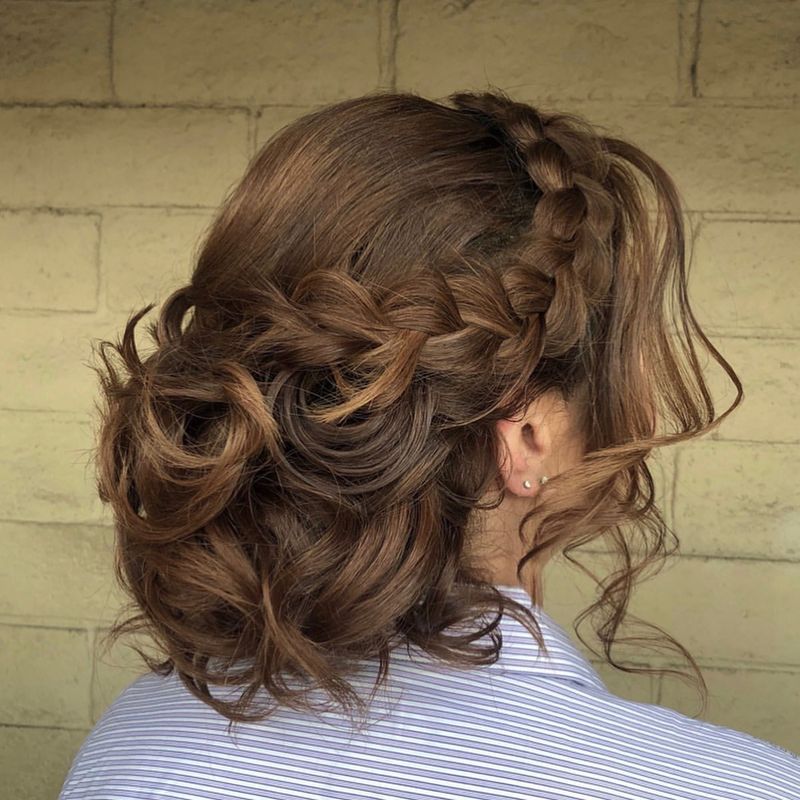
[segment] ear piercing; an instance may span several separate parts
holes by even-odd
[[[543,485],[549,480],[548,476],[544,475],[538,479],[538,484]],[[526,489],[530,489],[532,485],[529,479],[523,480],[523,487]]]

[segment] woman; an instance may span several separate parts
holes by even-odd
[[[133,329],[152,303],[130,318],[121,342],[101,344],[104,411],[96,454],[100,497],[113,507],[118,538],[117,574],[136,607],[112,635],[140,630],[153,638],[161,657],[141,653],[151,671],[126,687],[97,723],[73,762],[60,798],[781,798],[800,797],[800,760],[773,744],[663,708],[615,697],[562,629],[543,610],[541,572],[548,558],[604,536],[619,551],[622,567],[601,584],[599,636],[609,659],[635,578],[678,544],[657,510],[647,458],[655,448],[706,434],[742,400],[741,382],[698,327],[686,295],[685,242],[678,191],[661,166],[631,143],[605,136],[577,115],[542,111],[493,91],[452,94],[445,105],[408,93],[376,93],[319,109],[279,131],[258,154],[208,230],[190,282],[170,295],[149,330],[157,347],[144,358],[137,352]],[[718,417],[699,366],[698,342],[721,364],[737,387],[736,402]],[[666,644],[686,657],[706,691],[698,667],[679,643],[665,635]],[[633,553],[626,536],[640,537]]]

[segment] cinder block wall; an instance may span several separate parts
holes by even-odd
[[[54,797],[79,743],[118,691],[138,672],[124,647],[102,661],[94,657],[96,639],[113,619],[121,600],[111,581],[111,522],[94,495],[90,465],[94,376],[88,366],[91,339],[116,335],[130,310],[160,298],[187,276],[198,235],[260,144],[277,128],[313,107],[380,87],[410,89],[434,97],[491,82],[530,102],[577,110],[615,134],[630,137],[662,161],[680,185],[696,239],[691,281],[695,306],[709,333],[746,382],[746,403],[717,434],[664,454],[658,461],[663,508],[682,541],[683,554],[639,590],[632,611],[677,636],[700,661],[713,695],[707,718],[800,751],[800,643],[796,621],[800,603],[798,336],[800,166],[797,146],[800,4],[794,0],[575,0],[571,2],[372,0],[284,3],[243,0],[0,0],[0,373],[0,427],[5,452],[0,467],[0,784],[17,799]],[[695,713],[695,694],[679,680],[633,677],[601,667],[612,688],[630,697]],[[567,626],[589,598],[580,574],[554,561],[545,590],[548,609]],[[722,405],[732,395],[717,375]]]

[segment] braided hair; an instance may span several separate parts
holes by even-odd
[[[115,570],[132,604],[106,640],[137,631],[150,635],[159,658],[135,647],[152,671],[175,672],[192,692],[234,722],[264,718],[281,705],[314,710],[302,679],[348,710],[366,708],[348,676],[364,660],[380,664],[373,695],[388,674],[390,652],[399,645],[412,646],[445,663],[474,667],[496,661],[501,641],[482,615],[509,611],[543,644],[536,620],[528,609],[500,593],[470,554],[482,501],[498,480],[498,423],[547,390],[580,399],[587,457],[549,482],[547,497],[519,525],[536,524],[536,536],[517,569],[558,548],[571,562],[573,549],[603,537],[619,555],[620,567],[598,583],[600,598],[578,618],[597,617],[595,629],[610,663],[635,579],[678,544],[658,510],[647,457],[656,448],[704,434],[734,409],[742,396],[737,376],[700,329],[688,304],[681,203],[665,169],[632,143],[604,134],[575,114],[548,112],[493,91],[452,94],[449,105],[402,92],[379,92],[321,107],[283,127],[262,147],[204,235],[190,280],[167,296],[148,330],[156,348],[144,355],[136,348],[136,326],[155,302],[129,316],[121,341],[99,344],[102,410],[95,456],[99,497],[112,506],[117,542]],[[726,370],[740,391],[731,407],[717,416],[695,351],[698,340]],[[686,657],[705,688],[692,655],[661,630],[666,647]],[[478,630],[457,638],[448,631],[477,620]],[[210,689],[221,684],[242,689],[233,699]],[[655,230],[650,226],[646,189],[655,201]],[[262,689],[276,705],[256,708]],[[474,647],[474,640],[489,633],[492,645]],[[654,409],[665,432],[655,435]]]

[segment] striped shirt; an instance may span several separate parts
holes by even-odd
[[[143,800],[147,798],[273,800],[454,800],[494,798],[552,800],[791,800],[800,798],[800,758],[778,746],[736,730],[694,719],[665,707],[624,699],[612,694],[564,630],[519,587],[500,585],[502,591],[533,610],[551,655],[547,659],[528,631],[507,613],[501,618],[502,650],[496,664],[459,669],[441,664],[414,647],[392,651],[388,686],[381,689],[373,702],[368,728],[354,732],[342,711],[304,713],[284,707],[263,722],[237,724],[229,735],[228,720],[195,697],[174,676],[143,675],[128,685],[105,711],[79,749],[67,775],[58,800]],[[377,673],[377,662],[366,662],[367,667],[351,681],[367,695]],[[232,688],[211,687],[215,697]]]

